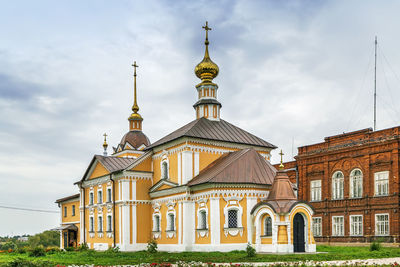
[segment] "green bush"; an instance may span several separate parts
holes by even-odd
[[[147,248],[147,252],[152,253],[156,253],[158,248],[156,240],[152,239],[148,241]]]
[[[370,246],[370,251],[377,251],[381,250],[382,247],[380,242],[379,241],[375,241],[371,243]]]
[[[20,254],[23,254],[27,252],[27,249],[24,247],[20,247],[16,249],[16,252]]]
[[[255,257],[256,255],[256,251],[254,247],[249,243],[248,242],[246,249],[247,257]]]
[[[55,264],[47,261],[31,261],[26,259],[20,258],[18,258],[2,266],[7,267],[53,267],[54,265]]]
[[[117,246],[113,247],[109,247],[106,251],[108,253],[116,253],[120,252],[120,248]]]
[[[38,246],[34,248],[29,252],[29,256],[32,257],[38,257],[45,256],[46,252],[45,254],[45,248],[44,250],[43,246]]]
[[[88,251],[89,249],[89,245],[88,247],[87,243],[83,243],[77,247],[77,250],[80,251]]]
[[[64,248],[65,250],[66,251],[70,252],[75,251],[75,248],[73,247],[68,247]]]

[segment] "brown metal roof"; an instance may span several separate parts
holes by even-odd
[[[256,184],[271,185],[275,175],[276,169],[256,151],[252,147],[234,152],[226,153],[203,170],[187,184],[190,186],[207,183],[245,183]]]
[[[292,184],[286,172],[282,171],[278,171],[275,178],[270,192],[267,198],[267,202],[269,200],[275,200],[279,201],[284,200],[297,200],[297,198],[294,192]]]
[[[62,198],[56,200],[55,203],[58,203],[66,201],[77,198],[79,199],[80,195],[79,193],[77,194],[76,194]]]
[[[95,155],[95,157],[109,172],[113,172],[125,169],[127,167],[131,164],[137,159],[133,158],[125,158],[119,157],[107,156]]]
[[[153,148],[162,144],[172,141],[181,137],[191,137],[204,139],[221,141],[265,147],[270,148],[275,148],[277,147],[264,140],[224,120],[216,121],[209,120],[203,117],[193,121],[162,138],[145,149]]]
[[[134,130],[135,131],[130,131],[125,134],[121,140],[120,144],[122,147],[128,142],[134,149],[138,149],[141,145],[145,145],[146,147],[150,145],[150,142],[148,138],[142,131]]]

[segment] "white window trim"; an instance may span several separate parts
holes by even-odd
[[[225,217],[224,224],[224,233],[226,237],[229,233],[229,235],[234,236],[238,235],[240,232],[240,236],[244,235],[243,234],[243,227],[242,222],[243,212],[243,208],[241,207],[239,201],[242,200],[236,197],[231,197],[229,198],[224,198],[227,202],[226,206],[224,208],[224,219]],[[229,228],[228,215],[229,210],[237,210],[238,212],[237,217],[238,221],[237,224],[237,228]]]
[[[270,215],[269,217],[269,213],[268,215],[267,213],[263,221],[264,227],[264,233],[263,237],[272,237],[273,233],[273,219]],[[267,218],[270,218],[271,220],[271,235],[266,235],[267,230],[266,226],[266,222]]]
[[[101,204],[104,203],[104,197],[102,187],[99,187],[97,190],[97,204]],[[99,202],[99,193],[101,193],[101,202]]]
[[[111,186],[107,186],[106,190],[107,194],[106,199],[106,204],[107,202],[110,203],[113,201],[113,193],[112,188]],[[108,198],[108,193],[109,189],[111,191],[110,198],[109,200]],[[104,196],[103,197],[104,199]]]
[[[362,198],[363,194],[363,177],[364,179],[363,173],[360,168],[356,168],[351,171],[350,176],[349,183],[350,181],[350,198]],[[353,180],[355,177],[354,173],[357,171],[360,171],[361,173],[361,195],[359,196],[354,196],[353,191],[354,191],[353,184]]]
[[[160,168],[161,172],[160,179],[163,180],[163,179],[170,180],[170,168],[169,159],[165,154],[162,158],[162,160],[160,162]],[[166,163],[167,165],[167,175],[169,176],[165,177],[163,176],[164,174],[163,167],[163,163]]]
[[[94,205],[94,190],[91,188],[89,192],[89,205]],[[92,198],[90,197],[92,194]]]
[[[388,196],[389,194],[389,171],[381,171],[379,172],[375,172],[374,175],[374,196]],[[385,194],[378,194],[377,178],[379,174],[385,174],[383,173],[387,174],[387,193]]]
[[[199,208],[197,212],[197,228],[196,230],[198,237],[202,237],[209,236],[209,226],[208,213],[208,209],[205,207],[201,208]],[[205,212],[205,228],[203,229],[199,228],[201,227],[201,212]]]
[[[322,181],[320,180],[313,180],[311,181],[310,182],[310,191],[311,197],[310,195],[311,202],[314,202],[321,201],[322,197]],[[318,193],[318,197],[314,198],[316,190]],[[313,186],[318,182],[319,182],[319,187],[317,187]],[[319,188],[319,192],[317,189]]]
[[[103,237],[104,233],[104,222],[103,217],[101,214],[99,217],[98,215],[97,222],[97,236],[101,238]],[[102,229],[100,229],[100,223],[101,221],[101,225]]]
[[[349,218],[350,234],[350,236],[363,236],[363,232],[364,224],[363,215],[361,214],[353,214],[355,215],[350,215]],[[355,217],[361,217],[361,232],[360,234],[356,234],[352,232],[353,227],[352,226],[352,219]]]
[[[345,233],[344,232],[345,232],[344,223],[345,225],[344,220],[344,216],[332,216],[332,236],[339,237],[344,236]],[[335,235],[334,232],[335,228],[334,226],[335,222],[334,224],[335,218],[342,218],[343,220],[343,225],[342,223],[343,229],[343,231],[340,235],[336,233]]]
[[[93,238],[95,235],[95,225],[94,216],[89,216],[89,237]],[[91,224],[91,222],[92,220],[93,224]]]
[[[312,220],[312,228],[311,228],[313,231],[313,235],[316,237],[321,237],[322,235],[322,231],[323,227],[322,222],[322,217],[313,217]],[[317,236],[314,232],[314,221],[315,219],[319,219],[320,221],[320,232]]]
[[[176,211],[174,210],[168,210],[166,214],[166,220],[167,224],[166,233],[167,238],[171,238],[176,237]],[[172,221],[169,218],[170,215],[172,215],[174,216],[173,227],[174,230],[168,230],[171,229],[170,221]]]
[[[332,176],[332,197],[331,195],[332,200],[340,200],[344,199],[344,175],[342,171],[335,171]],[[335,180],[341,180],[342,186],[341,197],[338,197],[336,193],[336,184]],[[337,173],[341,173],[342,175],[342,177],[341,178],[337,178],[335,177]],[[340,186],[339,189],[340,191]],[[338,184],[340,184],[339,182]]]
[[[389,236],[390,234],[390,217],[389,213],[381,213],[379,214],[375,214],[375,236]],[[379,215],[387,215],[388,217],[388,229],[387,234],[378,234],[378,233],[377,216],[381,216]]]
[[[156,239],[160,238],[161,236],[161,225],[162,217],[160,213],[158,211],[157,213],[153,213],[152,217],[152,221],[153,225],[152,230],[153,238]],[[156,224],[155,221],[156,223],[156,216],[158,216],[159,220],[159,228],[157,232],[157,229],[155,228]]]
[[[111,213],[109,214],[107,214],[106,217],[107,218],[106,221],[107,219],[106,224],[107,222],[106,228],[107,226],[106,231],[108,239],[109,238],[113,237],[113,217]],[[109,215],[111,219],[111,223],[109,228],[108,219]]]

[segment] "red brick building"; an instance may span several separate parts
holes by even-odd
[[[399,194],[399,158],[400,126],[378,131],[367,129],[342,134],[325,138],[324,142],[316,144],[299,147],[296,160],[284,164],[293,183],[297,183],[299,199],[310,202],[314,208],[313,225],[316,242],[370,242],[377,239],[386,242],[398,242],[400,233],[399,210],[400,199]]]

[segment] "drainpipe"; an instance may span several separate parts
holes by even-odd
[[[86,243],[86,237],[85,220],[85,212],[86,214],[85,209],[86,211],[85,203],[85,190],[83,186],[82,185],[82,181],[79,185],[80,189],[84,190],[83,191],[83,243]]]
[[[113,246],[115,249],[116,245],[116,241],[115,224],[115,207],[116,209],[115,200],[115,182],[112,178],[112,174],[110,174],[110,180],[112,181],[113,187],[113,192],[112,190],[113,194]]]

